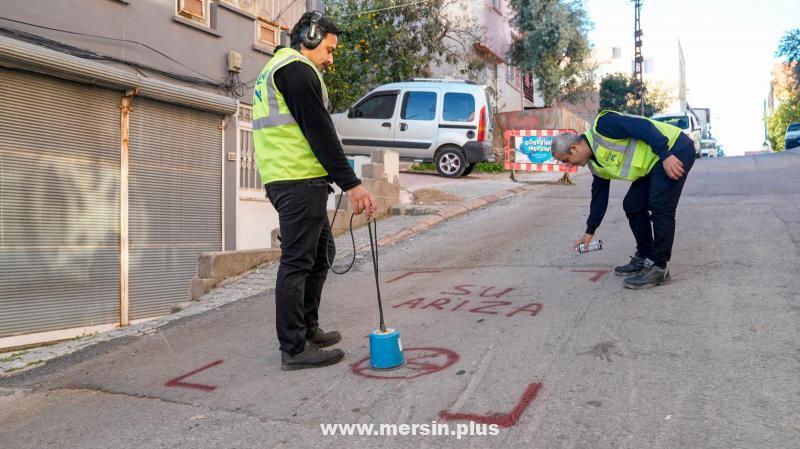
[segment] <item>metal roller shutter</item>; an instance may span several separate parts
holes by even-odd
[[[109,323],[119,321],[120,273],[119,235],[120,93],[43,76],[0,69],[0,337]]]
[[[133,320],[170,313],[171,306],[187,300],[189,282],[195,273],[197,257],[201,252],[221,251],[221,187],[222,153],[221,116],[142,98],[135,98],[130,120],[130,316]]]

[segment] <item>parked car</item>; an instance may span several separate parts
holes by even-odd
[[[713,139],[701,139],[701,157],[718,157],[718,151],[716,145],[716,141]]]
[[[701,153],[701,129],[698,121],[694,114],[687,112],[681,112],[677,113],[669,113],[657,114],[651,117],[654,120],[664,122],[682,129],[685,134],[689,136],[693,140],[695,145],[696,157],[700,159]]]
[[[794,123],[789,125],[788,125],[785,136],[785,150],[795,149],[796,147],[800,147],[800,123]]]
[[[374,149],[392,149],[398,152],[401,160],[434,163],[437,171],[441,176],[453,178],[469,174],[478,162],[494,160],[492,149],[493,116],[491,100],[486,86],[463,80],[416,79],[409,81],[382,85],[373,90],[354,104],[348,111],[331,115],[345,153],[349,155],[369,155]]]

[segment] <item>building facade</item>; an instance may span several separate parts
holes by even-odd
[[[33,339],[50,340],[167,314],[173,305],[187,300],[189,281],[195,273],[197,255],[203,252],[271,246],[271,229],[277,226],[277,216],[265,198],[253,161],[250,103],[254,81],[282,36],[308,8],[319,8],[316,4],[287,0],[77,0],[68,2],[0,0],[0,215],[0,347],[13,346],[17,336],[36,333]]]
[[[485,64],[484,70],[472,77],[474,81],[489,86],[492,90],[496,112],[520,111],[527,108],[540,107],[544,104],[543,98],[536,93],[535,85],[532,75],[523,73],[509,64],[507,55],[512,43],[519,35],[508,22],[512,12],[506,0],[457,0],[449,5],[447,12],[454,21],[466,21],[480,28],[480,40],[467,48],[457,47],[459,51],[466,52],[468,58],[480,58]],[[430,68],[435,78],[465,78],[462,74],[463,65],[441,64]]]

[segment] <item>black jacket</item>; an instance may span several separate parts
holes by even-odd
[[[345,156],[329,113],[326,109],[323,101],[321,84],[317,75],[313,68],[304,63],[290,63],[273,74],[276,86],[281,93],[292,115],[309,143],[313,153],[327,172],[329,181],[335,182],[344,192],[362,183],[360,182]]]

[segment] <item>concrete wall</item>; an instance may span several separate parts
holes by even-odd
[[[242,54],[243,67],[239,77],[241,82],[251,85],[271,56],[273,49],[257,42],[257,20],[255,16],[222,2],[211,2],[209,9],[209,25],[204,26],[176,16],[176,0],[0,0],[0,15],[21,22],[79,33],[138,42],[153,49],[130,42],[123,42],[55,31],[0,19],[0,26],[29,33],[108,56],[138,63],[161,70],[223,84],[227,76],[227,55],[231,50]],[[238,161],[227,158],[227,153],[236,153],[237,135],[237,121],[234,117],[226,123],[224,144],[224,203],[225,249],[236,249],[236,209],[237,193],[236,176]],[[219,88],[198,83],[183,81],[140,68],[146,76],[214,93],[221,93]],[[294,2],[278,22],[291,28],[305,9],[305,2]],[[239,97],[226,93],[248,105],[252,102],[252,87],[245,87]],[[127,65],[109,61],[100,61],[132,72],[136,71]],[[319,0],[309,0],[309,4],[320,8]],[[288,5],[293,0],[280,0],[278,5]]]
[[[176,17],[176,0],[131,0],[127,2],[116,0],[77,0],[65,1],[43,0],[0,0],[0,10],[5,17],[34,24],[77,32],[142,42],[179,62],[176,62],[140,45],[58,32],[0,20],[2,26],[17,29],[82,48],[180,74],[222,82],[227,74],[226,56],[231,49],[243,55],[243,68],[239,78],[247,84],[255,79],[271,55],[271,48],[256,44],[256,18],[224,3],[212,3],[210,9],[211,24],[207,27],[200,25],[193,26]],[[151,76],[217,93],[217,88],[183,82],[148,73]],[[252,89],[245,89],[242,99],[248,104],[252,95]],[[280,20],[290,27],[295,19],[287,17]]]

